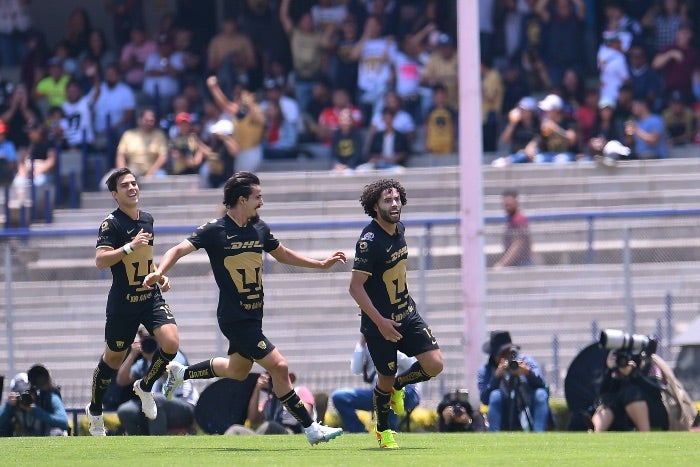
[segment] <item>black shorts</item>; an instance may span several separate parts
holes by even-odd
[[[135,304],[109,299],[107,305],[107,309],[105,329],[105,340],[108,347],[111,351],[119,352],[127,350],[134,340],[140,324],[144,325],[151,335],[157,327],[167,324],[177,324],[169,307],[162,297],[159,291],[154,291],[153,295],[142,303]]]
[[[228,355],[237,353],[253,362],[262,359],[276,348],[264,335],[261,327],[261,323],[255,321],[247,322],[225,322],[219,321],[219,325],[220,329],[229,342]]]
[[[428,351],[440,349],[437,341],[433,336],[429,327],[418,313],[414,313],[412,317],[402,322],[402,326],[396,329],[403,335],[402,339],[395,343],[387,340],[382,337],[370,336],[366,337],[368,349],[376,369],[378,373],[386,376],[391,375],[395,375],[397,371],[397,357],[396,352],[400,351],[410,357],[416,356]]]

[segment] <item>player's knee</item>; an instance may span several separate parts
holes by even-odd
[[[443,370],[443,362],[441,357],[430,360],[422,367],[426,373],[432,377],[435,377],[440,374]]]

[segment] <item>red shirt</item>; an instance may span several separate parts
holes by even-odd
[[[329,128],[333,130],[339,128],[339,115],[342,109],[339,109],[335,107],[327,107],[321,112],[318,122],[320,126]],[[359,108],[351,104],[350,108],[351,114],[356,127],[360,127],[362,123],[362,114]],[[330,144],[330,138],[323,143]]]

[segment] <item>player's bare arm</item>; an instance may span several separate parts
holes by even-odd
[[[181,258],[195,251],[197,249],[187,240],[183,240],[181,243],[169,249],[163,256],[157,268],[152,272],[147,275],[143,282],[144,287],[152,287],[155,283],[160,282],[163,278],[165,273]]]
[[[352,297],[361,309],[375,324],[384,338],[389,341],[396,342],[402,338],[402,336],[397,329],[401,324],[382,316],[373,304],[364,287],[364,284],[368,278],[367,274],[357,271],[353,271],[351,277],[349,292]]]
[[[339,251],[334,253],[324,260],[317,260],[309,258],[283,246],[281,243],[279,247],[270,253],[275,259],[281,263],[301,267],[323,269],[328,269],[338,262],[345,264],[346,262],[346,256],[344,252]]]

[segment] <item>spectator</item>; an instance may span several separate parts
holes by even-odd
[[[172,38],[164,33],[158,36],[156,51],[149,55],[146,61],[144,68],[145,75],[143,83],[143,92],[150,97],[158,110],[157,114],[166,113],[172,109],[171,101],[173,97],[179,93],[180,89],[180,80],[185,67],[183,55],[179,52],[175,52],[173,47]]]
[[[367,116],[377,113],[389,88],[391,76],[391,60],[396,50],[396,45],[392,38],[382,36],[381,23],[377,16],[369,16],[366,21],[363,34],[352,50],[350,57],[358,62],[358,102],[363,112],[363,121],[369,121]]]
[[[590,140],[583,139],[584,143],[588,141],[587,145],[584,148],[584,152],[593,160],[599,161],[605,165],[614,165],[620,157],[629,157],[631,150],[627,147],[622,145],[621,141],[624,141],[624,133],[622,124],[614,119],[615,102],[610,100],[602,99],[598,102],[598,117],[592,130]],[[618,145],[614,151],[610,149],[610,142],[614,146],[616,141]]]
[[[404,107],[415,122],[422,123],[420,84],[424,66],[420,59],[421,48],[420,44],[423,39],[435,26],[431,24],[427,29],[416,35],[408,35],[403,38],[400,43],[400,48],[393,57],[393,65],[395,80],[395,89],[397,94],[401,99]]]
[[[468,399],[469,395],[468,390],[458,390],[445,395],[437,407],[437,412],[438,416],[437,425],[439,432],[482,432],[486,430],[484,418],[478,408],[474,409]]]
[[[452,103],[458,109],[459,105],[458,84],[458,56],[456,52],[452,38],[448,35],[443,33],[438,35],[437,42],[435,50],[431,53],[423,71],[422,80],[422,85],[432,87],[437,84],[443,85],[447,91],[448,101]]]
[[[10,185],[15,177],[17,164],[17,154],[14,143],[6,138],[8,129],[4,121],[0,120],[0,186]]]
[[[400,132],[405,135],[410,146],[415,139],[416,133],[416,127],[411,115],[402,108],[402,102],[396,91],[390,91],[386,93],[383,103],[383,109],[389,109],[394,116],[392,124],[395,131]],[[386,130],[386,126],[383,112],[379,112],[373,115],[367,136],[367,140],[370,144],[372,139],[376,133]]]
[[[109,14],[113,24],[113,36],[116,41],[116,48],[121,49],[130,39],[130,31],[139,24],[144,24],[143,1],[118,1],[106,2],[105,8]]]
[[[617,0],[608,0],[605,5],[604,9],[604,13],[606,21],[603,32],[603,37],[608,33],[617,33],[621,42],[621,52],[626,53],[632,45],[640,42],[643,32],[642,28],[638,21],[627,15],[621,1]]]
[[[141,111],[137,128],[128,130],[122,135],[117,148],[115,164],[116,168],[128,167],[135,175],[150,178],[157,176],[164,176],[168,153],[167,141],[164,133],[156,127],[156,116],[153,109],[148,108]]]
[[[665,130],[663,119],[658,115],[651,112],[648,104],[644,99],[634,98],[632,106],[632,114],[634,118],[627,121],[624,128],[625,134],[625,145],[631,148],[636,158],[643,159],[667,158]]]
[[[661,109],[664,83],[656,70],[649,66],[646,53],[643,47],[635,45],[630,48],[628,53],[629,65],[629,83],[632,88],[633,95],[647,100],[648,102],[653,103],[652,107],[655,111]]]
[[[362,124],[362,114],[359,108],[352,104],[347,90],[343,88],[338,88],[333,91],[332,100],[332,106],[324,108],[318,118],[317,135],[318,139],[328,145],[333,134],[339,128],[340,122],[340,116],[343,111],[348,111],[355,126],[359,128]]]
[[[324,54],[331,48],[332,41],[331,37],[333,30],[329,28],[321,32],[314,31],[314,25],[311,13],[307,12],[302,14],[295,26],[289,14],[289,0],[282,0],[280,11],[280,21],[290,40],[290,45],[293,63],[295,84],[295,95],[301,109],[305,109],[310,101],[313,82],[318,78],[322,71]]]
[[[193,31],[183,27],[178,27],[173,33],[173,42],[174,52],[179,53],[182,57],[184,68],[182,73],[183,81],[188,80],[192,81],[201,79],[203,69],[202,58],[193,43]]]
[[[500,137],[500,143],[503,145],[509,145],[509,155],[493,160],[492,165],[496,167],[502,167],[514,163],[518,163],[533,162],[537,151],[536,146],[536,139],[539,135],[540,123],[537,113],[537,102],[533,97],[526,96],[520,100],[517,106],[509,111],[508,116],[508,122]]]
[[[479,369],[477,377],[481,403],[488,406],[489,431],[514,430],[520,429],[538,432],[545,432],[551,416],[548,402],[549,396],[546,383],[537,362],[529,356],[519,353],[520,348],[512,343],[509,331],[492,331],[488,342],[484,342],[483,351],[489,355],[488,361]]]
[[[0,4],[0,64],[4,67],[11,67],[20,64],[24,59],[27,52],[27,46],[24,42],[32,24],[28,9],[28,2],[21,0],[6,0]]]
[[[598,90],[594,88],[586,91],[582,104],[575,110],[575,120],[580,133],[580,142],[583,146],[589,141],[598,122],[600,96]],[[606,98],[602,98],[607,102],[614,102],[612,99]]]
[[[394,125],[395,111],[386,106],[382,111],[382,121],[384,129],[376,132],[373,136],[370,143],[368,154],[368,162],[357,167],[357,169],[362,171],[371,170],[388,170],[399,173],[402,172],[410,151],[408,139],[406,135],[395,130]]]
[[[48,141],[50,146],[57,148],[65,147],[64,131],[67,127],[67,121],[65,118],[62,107],[53,107],[49,109],[43,125],[46,128]]]
[[[104,32],[100,29],[93,29],[90,33],[89,37],[88,48],[81,54],[80,59],[81,62],[87,59],[92,59],[97,64],[99,76],[103,76],[108,65],[114,63],[117,59],[117,57],[113,50],[108,45]]]
[[[185,113],[189,114],[191,123],[196,124],[197,122],[196,117],[190,112],[189,101],[184,95],[180,94],[173,98],[172,103],[172,111],[169,112],[161,118],[158,124],[160,128],[164,131],[168,139],[172,139],[176,137],[180,134],[178,126],[175,121],[177,114],[181,113]]]
[[[229,100],[223,93],[215,76],[207,78],[207,86],[219,108],[229,115],[235,117],[232,138],[223,138],[227,150],[235,160],[236,171],[256,171],[262,160],[262,142],[265,124],[265,117],[253,94],[243,89],[240,85],[234,87],[233,100]]]
[[[66,99],[66,87],[70,79],[69,75],[64,73],[61,59],[57,57],[53,57],[47,62],[49,74],[37,83],[34,93],[36,101],[48,108],[54,106],[61,106]]]
[[[491,152],[496,151],[498,135],[504,92],[504,88],[501,76],[497,69],[493,67],[491,59],[482,56],[480,67],[481,80],[482,118],[482,126],[483,148],[484,152]]]
[[[350,109],[342,109],[339,114],[338,121],[339,127],[333,131],[331,142],[331,158],[333,161],[332,173],[338,173],[349,174],[353,172],[362,161],[363,156],[362,151],[363,144],[361,135],[354,120]]]
[[[321,79],[313,83],[311,101],[307,104],[307,108],[302,111],[301,127],[300,142],[314,142],[318,141],[319,127],[319,120],[322,113],[325,109],[332,106],[331,93],[327,79]]]
[[[17,83],[8,101],[6,99],[0,107],[0,119],[5,123],[6,127],[7,136],[18,148],[26,147],[29,143],[26,128],[39,121],[40,117],[40,112],[38,108],[30,97],[26,87],[23,83]]]
[[[669,106],[664,110],[662,115],[668,143],[673,146],[678,146],[687,144],[692,141],[693,125],[693,113],[689,107],[685,104],[679,92],[673,92],[670,97]]]
[[[493,60],[495,53],[495,46],[494,42],[495,34],[495,27],[497,0],[478,0],[479,5],[478,8],[479,16],[478,20],[479,26],[479,33],[480,55],[481,59]]]
[[[629,73],[626,59],[621,50],[621,42],[619,33],[615,32],[608,32],[604,37],[605,42],[599,50],[597,58],[600,74],[600,89],[601,97],[608,99],[616,100],[619,89],[629,78]]]
[[[517,191],[509,189],[502,192],[502,205],[507,217],[507,222],[503,237],[503,254],[499,260],[493,265],[495,269],[512,266],[530,266],[533,264],[532,257],[532,243],[528,219],[520,210]]]
[[[10,383],[10,391],[7,400],[0,411],[0,436],[68,436],[69,427],[67,414],[60,395],[60,388],[54,384],[48,371],[42,364],[36,364],[26,373],[17,373]]]
[[[79,149],[85,146],[90,147],[94,140],[92,112],[95,103],[99,98],[101,90],[99,75],[96,69],[94,69],[91,76],[95,91],[91,92],[87,95],[83,95],[79,84],[76,80],[72,80],[68,83],[66,91],[67,99],[62,106],[64,116],[68,123],[67,127],[64,131],[64,137],[69,148]]]
[[[32,185],[37,191],[37,199],[43,199],[43,190],[48,189],[54,184],[54,170],[57,158],[57,152],[56,147],[50,144],[47,138],[47,128],[38,122],[34,122],[27,130],[29,138],[29,147],[21,149],[17,169],[17,173],[12,183],[16,198],[23,204],[32,200],[29,190]]]
[[[675,42],[660,51],[654,58],[652,62],[652,67],[657,70],[662,70],[667,93],[669,94],[675,91],[679,91],[685,100],[689,99],[692,94],[692,76],[694,71],[700,67],[700,56],[691,43],[693,33],[690,25],[686,23],[682,23],[677,31]]]
[[[528,2],[517,0],[503,0],[497,6],[495,23],[495,39],[498,49],[502,49],[503,55],[503,59],[508,63],[515,63],[520,61],[520,57],[523,47],[522,39],[525,34],[526,18],[532,11]]]
[[[585,8],[582,0],[554,0],[552,6],[550,0],[537,2],[537,11],[544,25],[541,47],[541,57],[546,65],[551,83],[555,85],[560,85],[565,70],[571,68],[582,75],[583,67],[581,52],[583,48],[583,22],[585,15]]]
[[[109,142],[115,143],[119,141],[124,132],[133,125],[136,105],[136,98],[133,89],[122,81],[122,77],[119,67],[115,64],[109,64],[105,70],[103,82],[98,87],[94,87],[91,93],[95,93],[99,90],[99,96],[95,101],[93,108],[94,114],[94,128],[96,136],[96,147],[101,149],[107,147]]]
[[[27,50],[20,64],[21,68],[20,75],[20,81],[28,89],[34,89],[40,77],[43,77],[45,65],[50,56],[50,52],[47,44],[45,35],[39,31],[33,30],[27,34],[26,45]]]
[[[535,158],[535,162],[542,163],[554,162],[558,163],[574,161],[576,156],[576,146],[578,142],[578,136],[575,122],[570,118],[566,117],[562,112],[563,104],[562,98],[555,94],[549,94],[543,100],[539,102],[538,106],[543,113],[540,125],[540,131],[536,139],[538,149]]]
[[[427,152],[433,154],[451,154],[455,153],[457,149],[458,129],[458,118],[457,113],[447,100],[447,92],[444,86],[436,85],[433,89],[433,95],[432,100],[434,105],[428,113],[425,119],[425,147]]]
[[[354,56],[353,52],[359,40],[359,30],[357,21],[352,15],[348,15],[344,19],[334,48],[336,52],[331,55],[331,62],[330,75],[333,87],[336,89],[345,89],[350,96],[356,96],[358,83],[358,57]]]
[[[246,35],[238,31],[238,26],[234,17],[227,17],[222,21],[221,32],[212,38],[208,45],[207,52],[207,65],[210,72],[214,73],[221,82],[224,88],[231,89],[235,83],[246,85],[250,82],[249,72],[255,68],[257,63],[252,43]]]
[[[212,150],[200,140],[192,123],[192,118],[190,114],[185,112],[181,112],[175,115],[174,122],[178,129],[177,135],[171,140],[170,144],[171,164],[170,173],[174,175],[191,174],[197,174],[205,158],[205,155]]]
[[[268,159],[274,159],[295,158],[297,155],[296,146],[298,138],[298,133],[294,124],[285,118],[278,101],[270,101],[266,107],[265,114],[266,126],[263,141],[263,158]]]
[[[623,127],[624,127],[625,122],[632,118],[632,105],[634,97],[633,91],[631,85],[624,85],[620,88],[616,102],[614,116],[616,123]]]
[[[120,58],[120,66],[126,83],[136,91],[141,90],[145,76],[145,66],[147,58],[156,51],[156,44],[148,38],[145,28],[139,24],[133,24],[130,34],[130,41],[123,46]]]
[[[127,435],[166,435],[177,430],[188,432],[194,421],[194,411],[199,394],[190,381],[186,381],[176,391],[170,401],[164,397],[161,391],[165,376],[163,375],[154,384],[153,393],[157,409],[156,419],[148,419],[142,414],[140,399],[136,397],[118,406],[117,413],[121,424]],[[143,329],[140,333],[141,337],[133,342],[130,350],[118,370],[116,378],[118,384],[123,387],[130,387],[139,379],[146,377],[154,356],[159,347],[157,341]],[[179,349],[173,361],[187,365],[187,360]]]
[[[355,375],[361,375],[364,382],[370,385],[365,388],[341,388],[334,391],[331,395],[333,404],[341,418],[344,430],[351,433],[362,433],[368,430],[358,417],[356,410],[363,410],[369,412],[373,411],[373,393],[378,379],[377,372],[368,349],[365,336],[361,335],[360,341],[356,345],[350,363],[350,370]],[[404,407],[408,414],[420,404],[420,395],[417,384],[410,384],[405,386]],[[398,350],[396,360],[397,372],[401,374],[410,369],[413,364],[417,362],[416,357],[409,357]],[[390,428],[395,431],[399,430],[398,416],[392,412],[389,417]]]
[[[83,53],[88,50],[89,38],[92,29],[89,15],[86,9],[77,6],[70,14],[66,32],[64,37],[64,41],[68,48],[68,55],[72,58],[77,58]]]
[[[674,42],[678,30],[682,22],[687,19],[687,6],[681,3],[677,0],[661,0],[648,9],[642,20],[642,26],[651,31],[653,35],[652,46],[654,52],[660,51]]]
[[[504,89],[501,120],[504,121],[507,116],[507,112],[516,107],[521,99],[530,95],[530,91],[526,77],[520,64],[518,63],[509,63],[502,72],[502,77]]]
[[[282,88],[276,80],[266,80],[264,85],[265,89],[265,98],[260,105],[262,111],[265,112],[271,103],[275,103],[281,110],[284,121],[292,125],[293,129],[298,133],[304,129],[304,124],[298,102],[295,99],[284,94]]]

